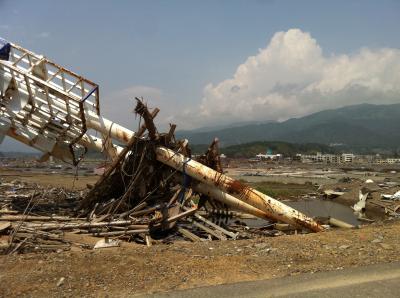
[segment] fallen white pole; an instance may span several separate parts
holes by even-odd
[[[296,226],[300,226],[316,232],[323,230],[323,227],[311,218],[296,210],[262,193],[257,191],[234,179],[205,166],[204,165],[170,149],[163,147],[157,147],[156,152],[157,160],[178,170],[185,173],[195,179],[212,187],[216,187],[224,191],[233,196],[237,197],[242,201],[259,209],[267,214],[268,218],[287,223]]]
[[[201,193],[210,197],[216,200],[226,204],[235,209],[255,216],[261,218],[262,218],[267,220],[271,218],[264,212],[259,209],[252,206],[238,199],[231,195],[226,193],[219,189],[211,186],[204,183],[194,184],[193,188],[195,191]]]

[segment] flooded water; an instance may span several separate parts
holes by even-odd
[[[323,200],[311,200],[309,201],[285,202],[284,203],[302,212],[311,217],[332,217],[343,221],[353,225],[361,224],[353,213],[353,210],[348,206],[343,205],[333,201]]]
[[[300,201],[284,201],[283,203],[313,218],[318,217],[332,217],[353,225],[357,225],[361,224],[361,223],[354,214],[351,208],[333,201],[323,200],[316,200]],[[229,219],[222,217],[220,219],[220,223],[231,224],[236,222],[240,222],[245,224],[251,228],[260,228],[269,226],[271,223],[265,220],[258,218],[245,218],[239,219],[234,217]],[[215,221],[217,217],[213,217],[213,221]]]
[[[353,225],[358,225],[361,223],[353,213],[353,210],[349,207],[338,203],[333,201],[321,200],[310,200],[308,201],[300,201],[292,202],[288,201],[282,202],[285,204],[311,217],[332,217]],[[258,218],[250,218],[248,219],[241,219],[240,221],[244,223],[249,227],[254,228],[258,228],[266,226],[270,224],[269,222]],[[237,219],[231,219],[230,223],[233,222]]]

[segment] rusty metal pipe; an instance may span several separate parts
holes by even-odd
[[[204,183],[199,183],[194,185],[193,189],[197,192],[201,193],[221,202],[226,204],[237,210],[239,210],[246,213],[251,214],[257,217],[269,220],[270,218],[267,213],[264,212],[259,209],[252,206],[242,201],[231,195],[226,193],[219,189],[211,186]]]
[[[82,136],[82,138],[77,142],[80,144],[86,147],[100,152],[104,151],[104,145],[102,139],[88,134],[86,134]],[[118,155],[122,152],[123,148],[122,147],[117,145],[113,145],[113,146],[116,151],[117,155]]]
[[[200,163],[188,158],[181,154],[164,147],[157,147],[156,152],[157,160],[175,169],[185,173],[195,179],[212,187],[216,187],[241,200],[254,207],[259,209],[267,214],[268,218],[275,220],[284,222],[292,225],[303,227],[315,232],[322,231],[323,227],[311,218],[300,212],[262,193],[255,190],[232,178],[207,167]]]
[[[116,123],[94,113],[94,112],[86,110],[85,108],[86,122],[87,127],[95,130],[112,138],[124,143],[128,143],[134,134],[134,132]]]

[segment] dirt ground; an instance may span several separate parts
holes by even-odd
[[[74,297],[78,296],[95,297],[122,297],[134,294],[157,292],[233,282],[275,278],[307,272],[312,273],[320,271],[339,270],[349,267],[371,264],[391,262],[400,260],[400,255],[397,249],[400,244],[400,221],[383,224],[374,224],[364,228],[353,230],[337,230],[314,234],[297,235],[236,241],[220,241],[197,243],[180,242],[169,245],[155,245],[151,247],[135,245],[91,251],[75,251],[46,254],[35,254],[0,256],[0,297]]]
[[[52,173],[33,173],[28,171],[18,170],[10,170],[0,167],[0,176],[8,181],[17,180],[30,183],[35,183],[40,184],[43,186],[60,187],[64,187],[68,189],[73,189],[78,190],[87,188],[87,184],[94,184],[98,180],[99,176],[90,175],[90,176],[76,176],[68,174]]]

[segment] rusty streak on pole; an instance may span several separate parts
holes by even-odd
[[[239,210],[246,213],[254,215],[254,216],[268,220],[270,217],[264,212],[259,209],[252,206],[230,195],[215,187],[213,187],[204,183],[198,183],[193,186],[193,189],[197,192],[201,193],[230,206],[236,210]]]
[[[157,147],[156,152],[157,160],[174,168],[185,173],[195,179],[213,187],[216,187],[266,213],[269,218],[275,220],[284,222],[296,226],[300,226],[316,232],[322,231],[323,227],[311,218],[296,210],[262,193],[255,190],[232,178],[207,167],[202,164],[174,151],[164,147]]]

